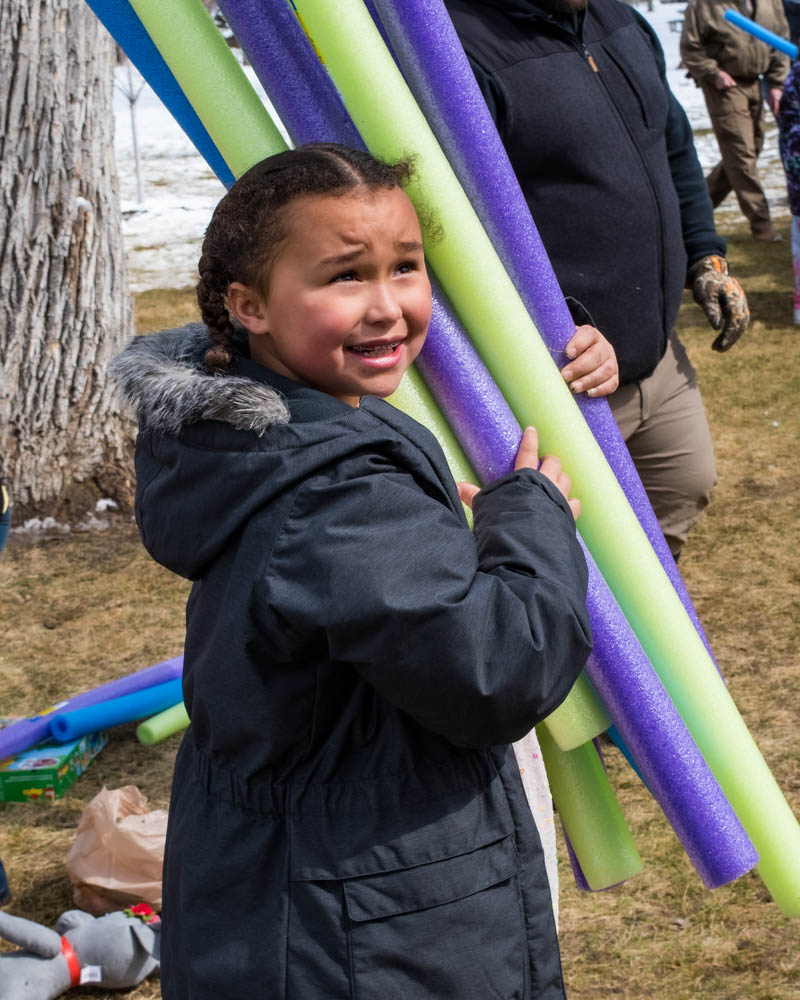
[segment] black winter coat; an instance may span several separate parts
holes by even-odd
[[[233,376],[209,377],[198,365],[208,342],[204,327],[194,326],[138,339],[116,360],[116,375],[139,414],[136,512],[145,545],[157,561],[194,581],[187,609],[184,694],[191,721],[176,762],[164,871],[163,994],[167,1000],[256,1000],[260,998],[392,1000],[478,1000],[564,997],[542,850],[509,743],[524,734],[564,698],[589,654],[590,632],[585,604],[586,570],[569,508],[553,485],[533,470],[518,471],[487,488],[475,501],[475,535],[469,530],[442,453],[430,432],[379,399],[366,398],[358,409],[239,358]]]
[[[714,230],[713,211],[685,113],[668,88],[661,45],[643,18],[620,0],[590,0],[582,23],[548,15],[526,0],[446,0],[447,6],[482,89],[564,293],[589,311],[575,318],[593,322],[615,346],[622,384],[648,376],[662,357],[681,302],[687,266],[707,254],[725,254],[726,243]]]

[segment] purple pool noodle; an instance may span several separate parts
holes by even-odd
[[[51,717],[49,727],[53,739],[63,743],[131,721],[151,716],[182,702],[182,679],[179,677],[158,685],[95,704],[56,713]]]
[[[49,720],[59,711],[69,711],[137,692],[181,677],[183,668],[183,657],[179,656],[112,681],[66,700],[55,709],[45,714],[18,721],[0,731],[0,759],[20,753],[50,737]]]
[[[594,562],[584,546],[589,572],[588,607],[594,635],[594,648],[585,670],[661,807],[705,883],[712,888],[738,878],[757,863],[758,856]],[[439,301],[435,336],[429,337],[417,365],[482,482],[489,482],[512,469],[522,430],[457,320]]]
[[[419,104],[521,296],[539,332],[560,368],[568,361],[563,349],[576,329],[519,184],[448,13],[441,0],[373,0],[399,62]],[[605,399],[576,396],[581,412],[604,453],[693,624],[714,662],[713,652],[662,533],[635,468]]]
[[[266,91],[272,104],[296,145],[317,141],[336,141],[363,149],[362,141],[325,69],[318,58],[295,13],[285,0],[221,0],[219,6]]]

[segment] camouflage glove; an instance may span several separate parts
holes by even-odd
[[[729,275],[726,258],[716,255],[709,255],[698,260],[688,271],[688,281],[691,285],[694,299],[703,310],[712,327],[720,332],[712,344],[713,349],[720,352],[728,350],[744,332],[749,322],[750,314],[744,291],[738,281]]]

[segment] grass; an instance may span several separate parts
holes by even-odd
[[[736,702],[795,813],[800,813],[800,754],[795,737],[800,691],[796,597],[800,574],[800,510],[798,329],[791,325],[791,264],[788,244],[758,245],[742,230],[729,239],[731,268],[747,288],[753,316],[752,328],[732,351],[720,356],[709,349],[714,335],[687,294],[678,326],[698,371],[715,442],[719,479],[710,509],[693,533],[680,567]],[[655,804],[614,750],[606,754],[611,780],[645,863],[645,873],[613,891],[583,894],[573,886],[565,853],[561,857],[561,946],[569,1000],[624,997],[628,1000],[792,1000],[800,997],[797,924],[781,916],[755,874],[712,892],[704,887]],[[105,533],[31,539],[12,537],[0,561],[6,627],[0,657],[0,714],[30,714],[65,695],[176,654],[182,646],[186,583],[154,565],[141,548],[134,526],[119,514]],[[71,900],[64,864],[82,808],[102,786],[138,785],[154,809],[167,806],[172,762],[179,737],[149,749],[136,742],[133,725],[115,731],[110,743],[64,800],[0,807],[0,854],[8,868],[14,893],[11,911],[50,925]],[[137,325],[143,330],[175,325],[197,317],[193,291],[148,292],[137,297]],[[157,979],[125,993],[105,994],[82,988],[69,995],[77,998],[122,996],[151,1000],[159,995]]]

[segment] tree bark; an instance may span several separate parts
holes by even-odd
[[[129,502],[131,423],[121,412],[106,376],[107,363],[133,334],[132,304],[128,292],[113,144],[112,94],[115,46],[83,0],[1,0],[0,5],[0,461],[18,513],[81,517],[91,500],[101,495]]]

